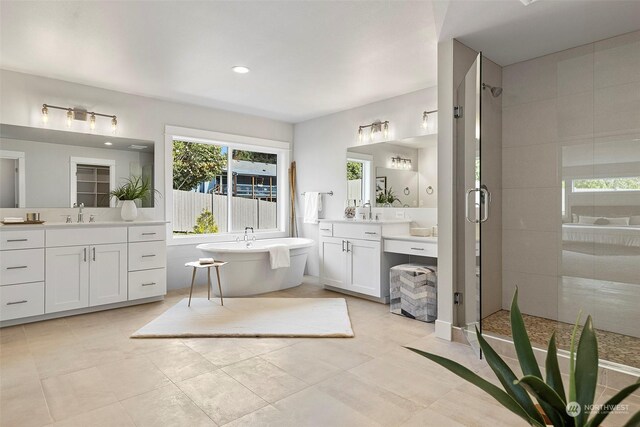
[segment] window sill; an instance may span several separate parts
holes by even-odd
[[[244,236],[244,232],[240,232],[236,233],[212,234],[178,237],[174,237],[170,234],[167,238],[167,246],[195,245],[204,243],[227,242],[234,242],[239,237],[241,240]],[[268,230],[264,231],[254,232],[257,240],[288,237],[290,236],[287,232],[279,230]]]

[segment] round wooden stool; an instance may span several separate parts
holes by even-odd
[[[222,261],[214,261],[213,263],[205,264],[201,264],[197,261],[189,262],[184,265],[187,267],[193,267],[191,286],[188,306],[190,306],[196,274],[197,269],[201,269],[206,268],[208,277],[208,299],[210,299],[211,287],[212,287],[211,278],[211,267],[215,267],[218,283],[219,291],[220,295],[221,305],[223,305],[223,297],[222,293],[220,277],[219,268],[227,263]]]

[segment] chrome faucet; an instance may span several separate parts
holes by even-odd
[[[84,223],[84,215],[83,213],[84,203],[79,203],[81,204],[74,203],[73,207],[79,209],[77,218],[77,222],[80,223]]]
[[[363,209],[364,207],[368,207],[369,208],[368,219],[371,220],[373,219],[372,212],[372,206],[370,202],[370,201],[367,202],[362,205]]]
[[[246,242],[246,246],[248,247],[251,246],[251,242],[256,240],[253,227],[245,227],[243,241]],[[248,230],[251,230],[252,236],[251,241],[249,239]]]

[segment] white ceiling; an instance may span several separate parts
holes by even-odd
[[[297,122],[437,85],[437,41],[454,37],[500,64],[505,65],[630,31],[640,29],[640,0],[541,0],[524,7],[519,0],[325,1],[31,1],[27,2],[0,0],[0,67],[135,94],[259,115],[291,122]],[[230,71],[233,65],[245,65],[251,68],[250,74],[239,75]]]
[[[436,85],[436,35],[430,1],[370,1],[348,2],[320,1],[146,1],[37,1],[33,2],[1,1],[1,64],[3,68],[147,96],[244,112],[294,122],[343,110]],[[246,65],[252,71],[241,76],[231,71],[233,65]]]

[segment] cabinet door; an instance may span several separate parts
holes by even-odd
[[[345,289],[347,288],[346,279],[346,252],[343,250],[346,249],[346,240],[338,238],[322,238],[320,241],[320,282],[327,285]]]
[[[50,313],[87,307],[89,302],[89,246],[73,246],[69,247],[51,248],[46,249],[45,313]]]
[[[381,297],[380,280],[380,269],[381,247],[380,242],[353,239],[348,242],[347,262],[348,290],[376,297]]]
[[[90,247],[89,300],[89,305],[94,306],[119,302],[127,300],[127,244],[110,244],[108,245],[95,245]]]

